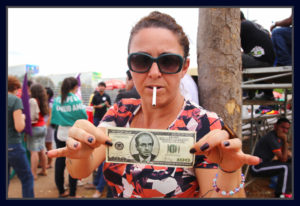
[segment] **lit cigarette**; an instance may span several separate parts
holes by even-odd
[[[152,106],[155,107],[156,105],[156,97],[157,87],[153,87],[153,93],[152,102]]]

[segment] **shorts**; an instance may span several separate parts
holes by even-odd
[[[48,128],[47,126],[47,130],[46,134],[47,132],[45,142],[48,143],[52,143],[54,139],[54,130],[52,126],[50,125]]]
[[[33,136],[28,135],[27,138],[27,147],[29,151],[41,151],[45,149],[45,145],[46,131],[46,126],[42,126],[40,127],[32,127],[32,132]]]

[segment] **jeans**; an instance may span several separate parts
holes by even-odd
[[[103,175],[103,168],[104,162],[100,164],[97,171],[95,176],[93,180],[93,184],[95,185],[97,190],[102,193],[103,190],[106,184],[106,182]]]
[[[15,171],[22,184],[22,196],[24,197],[33,198],[34,196],[34,181],[29,162],[27,158],[25,149],[24,148],[21,143],[19,144],[9,144],[8,147],[8,175],[10,171],[11,166]],[[9,176],[8,177],[8,186],[9,184]]]
[[[272,32],[272,41],[277,58],[277,66],[288,66],[292,65],[292,49],[291,44],[292,46],[292,39],[291,41],[292,35],[292,27],[281,27],[279,28],[275,28]]]
[[[96,127],[100,124],[98,123],[100,122],[102,118],[96,117],[94,117],[93,122]]]

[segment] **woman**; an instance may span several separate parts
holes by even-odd
[[[33,176],[31,172],[30,165],[26,155],[26,151],[22,145],[22,139],[20,132],[24,131],[25,125],[25,116],[22,112],[23,106],[21,99],[16,96],[19,88],[21,88],[20,82],[17,78],[12,76],[8,76],[8,85],[7,108],[7,122],[8,128],[7,139],[8,147],[7,145],[8,151],[8,175],[10,172],[11,167],[13,168],[21,182],[22,186],[22,197],[33,198],[34,196],[34,183]],[[9,174],[8,176],[8,186],[9,184]]]
[[[61,95],[56,98],[53,103],[51,119],[51,124],[59,125],[55,128],[54,137],[56,144],[56,148],[62,148],[66,146],[65,139],[68,135],[68,131],[69,127],[73,125],[76,120],[83,119],[87,119],[87,116],[84,105],[83,105],[81,100],[75,95],[78,89],[78,82],[76,78],[70,77],[64,79],[61,88]],[[76,197],[77,179],[73,179],[69,174],[69,182],[70,192],[65,191],[64,184],[65,157],[58,157],[55,162],[55,182],[59,192],[59,197],[65,197],[69,196],[72,197]]]
[[[45,116],[45,120],[47,128],[47,133],[45,141],[45,145],[47,150],[48,151],[52,149],[52,143],[54,139],[54,129],[50,122],[51,122],[51,114],[53,102],[53,94],[54,96],[53,90],[49,87],[44,88],[46,89],[48,100],[49,115]],[[48,161],[47,168],[52,168],[52,158],[48,158]]]
[[[105,163],[104,174],[108,183],[113,189],[114,197],[200,197],[244,197],[243,184],[243,177],[240,172],[243,164],[255,164],[259,163],[259,158],[244,154],[241,150],[241,141],[237,138],[229,140],[229,134],[221,129],[224,124],[216,114],[205,110],[197,105],[185,100],[179,90],[180,79],[184,77],[189,66],[189,42],[182,29],[173,18],[168,15],[153,11],[150,15],[140,20],[132,29],[128,46],[128,63],[136,89],[141,96],[141,100],[131,99],[124,99],[110,108],[97,128],[86,121],[77,121],[69,132],[67,147],[48,152],[48,156],[67,156],[67,167],[72,177],[81,178],[88,176],[105,158],[105,147],[113,144],[105,133],[105,127],[112,126],[123,127],[196,131],[197,137],[197,142],[190,152],[196,154],[196,162],[193,168],[161,167],[139,164],[127,164]],[[156,107],[152,106],[153,87],[157,88]]]
[[[32,126],[32,136],[29,135],[27,139],[27,147],[30,152],[31,160],[31,168],[34,179],[37,179],[37,175],[47,176],[46,166],[47,168],[47,157],[45,153],[45,148],[46,128],[44,116],[48,114],[48,108],[46,91],[44,87],[40,84],[36,83],[30,87],[31,97],[29,101],[30,109],[30,114]],[[40,160],[42,171],[37,174],[37,170],[39,161]]]

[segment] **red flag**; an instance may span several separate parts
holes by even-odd
[[[21,97],[24,109],[23,108],[23,113],[24,113],[26,117],[25,121],[25,125],[24,132],[32,136],[32,132],[31,121],[30,114],[29,97],[28,91],[27,78],[27,74],[26,72],[24,78],[23,82],[22,91],[22,95]]]

